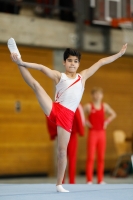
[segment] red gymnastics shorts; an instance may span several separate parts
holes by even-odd
[[[57,126],[59,126],[66,130],[66,131],[71,132],[72,130],[72,128],[74,116],[75,113],[67,108],[58,103],[54,102],[52,108],[50,115],[47,117],[48,119],[49,120],[55,124]]]

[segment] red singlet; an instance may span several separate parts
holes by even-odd
[[[94,106],[95,105],[91,104],[91,109],[90,113],[88,117],[89,122],[92,124],[92,128],[89,129],[92,130],[103,130],[104,128],[103,129],[104,125],[105,117],[103,104],[101,104],[101,109],[97,110]]]

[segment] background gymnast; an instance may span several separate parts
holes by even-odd
[[[104,184],[103,178],[104,174],[104,160],[106,145],[106,129],[108,125],[113,121],[116,116],[116,115],[115,111],[111,108],[109,104],[102,102],[103,98],[103,89],[98,87],[96,87],[91,90],[92,103],[88,103],[84,106],[84,110],[87,116],[86,117],[88,129],[87,148],[87,154],[86,173],[86,177],[88,185],[93,183],[93,167],[95,156],[95,152],[97,155],[97,169],[98,181],[97,179],[98,184]]]

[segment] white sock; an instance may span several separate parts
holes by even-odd
[[[56,188],[57,192],[69,192],[69,191],[64,189],[62,185],[57,185]]]
[[[98,184],[102,184],[101,185],[107,184],[107,183],[103,181]]]
[[[15,40],[12,38],[10,38],[7,43],[9,50],[11,53],[16,53],[18,56],[19,59],[21,56],[16,44]]]
[[[90,181],[88,182],[87,183],[87,184],[92,185],[94,183]]]

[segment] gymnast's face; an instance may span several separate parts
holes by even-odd
[[[97,91],[93,93],[92,96],[92,100],[94,101],[101,102],[103,98],[103,93],[101,91]]]
[[[78,68],[80,63],[79,62],[78,58],[75,56],[71,56],[71,55],[64,61],[63,65],[65,66],[67,72],[74,73],[76,72]]]

